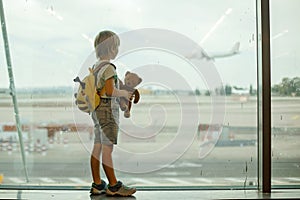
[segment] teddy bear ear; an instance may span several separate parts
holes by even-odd
[[[130,71],[127,71],[125,75],[126,77],[129,73],[130,75]]]
[[[139,78],[139,82],[137,83],[141,83],[142,82],[142,78]]]

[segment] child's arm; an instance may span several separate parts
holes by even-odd
[[[105,88],[106,94],[107,96],[116,97],[125,97],[128,101],[131,98],[132,94],[132,92],[129,92],[125,90],[120,90],[116,88],[115,87],[114,79],[113,77],[105,81]]]

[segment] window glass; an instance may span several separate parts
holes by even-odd
[[[73,94],[77,91],[78,84],[72,81],[77,76],[84,77],[96,61],[93,51],[94,37],[102,30],[111,30],[117,33],[121,40],[119,55],[114,61],[120,79],[124,80],[126,71],[137,73],[143,80],[138,86],[141,98],[137,104],[132,104],[131,118],[125,118],[120,110],[120,131],[117,145],[114,150],[113,158],[118,178],[131,185],[142,186],[229,186],[250,187],[257,186],[257,100],[256,31],[255,0],[168,1],[119,1],[37,1],[33,0],[23,1],[10,0],[4,2],[8,33],[24,140],[24,149],[30,183],[26,183],[17,135],[14,125],[14,110],[8,93],[1,92],[0,132],[1,158],[0,163],[3,176],[2,184],[12,185],[21,184],[89,186],[92,181],[89,163],[90,155],[94,140],[93,124],[90,116],[77,108]],[[290,140],[292,146],[298,118],[296,114],[296,98],[277,97],[282,107],[287,98],[294,106],[289,114],[283,106],[277,116],[279,123],[274,131],[280,131],[291,135],[274,134],[274,139],[280,143]],[[278,51],[278,62],[292,61],[287,75],[296,74],[296,49],[283,51],[280,47]],[[8,87],[7,71],[3,62],[0,73],[1,90]],[[284,26],[276,29],[275,34],[287,34],[277,38],[277,42],[290,34],[289,27]],[[288,151],[276,150],[274,143],[274,158],[281,160]],[[297,152],[293,152],[291,156],[297,156]],[[3,49],[1,56],[5,57]]]
[[[300,43],[298,35],[300,31],[299,27],[294,25],[297,23],[298,9],[300,5],[299,1],[293,0],[283,1],[277,0],[271,2],[271,46],[272,76],[272,174],[273,172],[272,182],[273,186],[284,185],[299,185],[300,181],[299,164],[299,145],[298,141],[299,135],[299,126],[300,118],[299,114],[300,92],[300,88],[299,47]]]

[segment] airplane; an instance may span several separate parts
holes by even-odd
[[[231,93],[234,95],[249,95],[250,93],[249,89],[240,88],[233,86],[235,87],[232,87]]]
[[[0,88],[0,94],[9,94],[10,92],[10,90],[6,88]]]
[[[205,52],[204,51],[198,52],[194,51],[191,55],[184,56],[188,59],[200,59],[213,60],[217,58],[221,58],[228,57],[235,55],[239,53],[240,42],[236,42],[233,47],[232,47],[230,51],[226,52],[214,53],[208,54]]]

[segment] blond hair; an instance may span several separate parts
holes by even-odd
[[[110,56],[111,51],[112,51],[118,48],[120,44],[120,39],[114,32],[106,30],[99,32],[94,41],[94,45],[97,59],[98,58],[102,58],[103,57]]]

